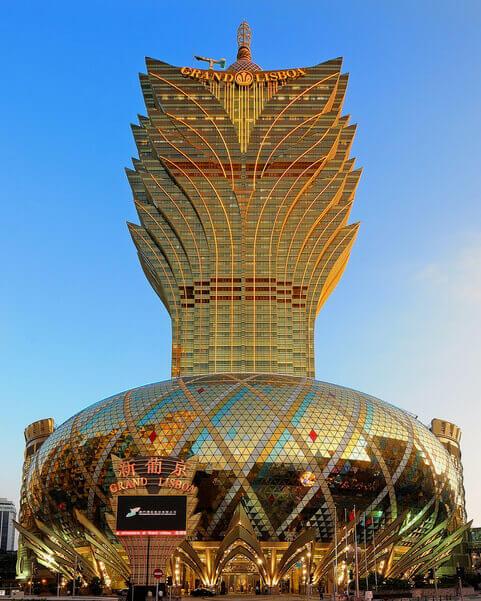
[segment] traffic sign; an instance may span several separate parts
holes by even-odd
[[[153,574],[154,578],[159,579],[163,577],[164,575],[164,571],[161,569],[160,568],[156,568],[155,570],[154,568]]]

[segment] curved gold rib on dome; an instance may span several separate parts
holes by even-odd
[[[307,378],[266,374],[234,374],[185,377],[130,390],[91,406],[58,428],[36,455],[26,480],[28,504],[34,516],[50,526],[59,519],[59,493],[65,491],[67,503],[71,493],[82,513],[97,523],[98,515],[108,504],[103,497],[111,481],[107,456],[134,457],[140,453],[148,455],[166,452],[182,458],[197,457],[198,469],[209,482],[208,489],[203,488],[203,503],[210,499],[199,533],[202,541],[222,539],[240,501],[259,541],[283,541],[296,525],[311,519],[323,544],[332,540],[335,507],[340,508],[340,497],[351,502],[359,484],[364,483],[363,496],[359,503],[359,516],[381,511],[386,524],[394,524],[410,508],[414,515],[403,528],[414,527],[421,535],[451,516],[457,528],[460,520],[453,512],[463,510],[460,475],[448,451],[432,433],[412,416],[369,395]],[[63,512],[62,535],[67,542],[79,534]],[[317,476],[312,487],[299,487],[298,478],[306,469],[313,470]],[[90,466],[92,477],[86,478],[85,466]],[[399,523],[391,534],[399,537]],[[149,438],[154,430],[158,439]],[[318,435],[311,436],[313,426]]]

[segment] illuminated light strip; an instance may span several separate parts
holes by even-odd
[[[208,112],[191,96],[181,88],[177,86],[168,80],[149,71],[149,75],[169,85],[185,95],[187,99],[195,104],[212,123],[215,128],[219,134],[224,144],[229,160],[230,165],[232,182],[232,186],[234,187],[234,173],[230,154],[228,146],[221,132],[217,126],[214,119],[210,116]]]
[[[163,187],[152,173],[149,173],[156,184],[169,199],[173,205],[174,205],[181,216],[190,233],[196,250],[199,272],[199,277],[202,282],[203,280],[202,259],[197,242],[196,238],[193,232],[188,219],[187,219],[182,211],[177,204],[173,197]],[[200,304],[198,309],[199,313],[199,348],[202,349],[202,336],[203,332],[202,323],[202,319],[204,308],[202,304]],[[192,207],[195,214],[196,212],[187,196],[186,200]],[[193,270],[191,266],[192,272]]]
[[[302,378],[297,385],[287,400],[279,411],[279,407],[275,407],[273,412],[274,416],[269,423],[268,430],[273,428],[273,432],[266,437],[266,433],[259,437],[259,440],[251,453],[247,459],[242,470],[243,475],[248,476],[245,472],[246,468],[250,462],[265,462],[270,455],[271,451],[266,450],[267,446],[274,445],[278,442],[286,428],[286,423],[290,422],[290,417],[286,420],[285,415],[294,415],[305,398],[305,394],[301,395],[306,385],[313,385],[306,378]],[[225,499],[218,507],[209,527],[208,534],[211,534],[226,509]],[[224,500],[232,491],[237,492],[236,483],[235,481],[224,497]],[[242,379],[242,383],[248,382],[257,378],[258,374]],[[228,377],[236,382],[239,382],[238,378],[228,373]],[[249,387],[256,397],[260,398],[257,390],[253,389]]]
[[[215,568],[214,576],[216,581],[220,576],[227,564],[234,559],[237,555],[241,555],[251,561],[259,572],[259,574],[268,584],[269,580],[267,572],[263,563],[259,564],[256,559],[258,556],[258,550],[250,543],[242,539],[240,541],[237,537],[232,543],[233,547],[229,552],[224,555]]]
[[[115,533],[116,536],[186,536],[186,530],[148,530],[126,531],[122,530],[120,531],[116,530]]]
[[[274,191],[278,185],[291,168],[295,166],[304,156],[310,152],[324,140],[324,136],[316,142],[286,167],[281,176],[276,181],[266,198],[257,219],[254,236],[253,253],[253,296],[256,296],[256,251],[258,232],[262,217],[269,201]],[[286,193],[281,206],[284,202],[297,182],[301,179],[305,172],[312,168],[317,162],[321,162],[327,158],[322,156],[321,158],[309,165],[299,174]],[[253,303],[253,341],[254,371],[256,358],[255,352],[256,340],[256,303]],[[272,340],[272,296],[270,293],[269,298],[269,333]],[[269,252],[269,267],[268,271],[269,283],[271,276],[271,251],[273,235],[273,228],[271,234]],[[269,363],[272,364],[272,345],[269,346]]]
[[[298,428],[292,425],[291,418],[293,414],[293,406],[291,406],[288,412],[285,412],[279,428],[287,429],[308,461],[317,477],[318,484],[321,489],[329,509],[332,521],[334,521],[334,512],[336,506],[328,485],[317,461],[308,444],[302,439]],[[245,386],[275,412],[278,411],[278,405],[266,396],[245,382]],[[283,524],[277,529],[276,533],[280,533],[286,526],[287,520],[284,520]],[[301,404],[305,397],[299,394],[296,400]],[[297,506],[295,512],[308,494],[308,492]],[[313,382],[307,382],[312,385]]]
[[[394,490],[394,483],[382,453],[379,449],[372,437],[365,428],[367,413],[367,399],[361,398],[360,404],[364,405],[363,425],[359,424],[360,412],[353,424],[353,435],[356,430],[359,438],[354,444],[358,443],[361,436],[373,452],[380,465],[386,484],[383,490],[382,499],[388,491],[389,493],[393,518],[397,517],[397,501]],[[351,416],[344,411],[342,403],[337,400],[335,405],[330,399],[326,399],[327,403],[333,407],[349,421],[351,421]],[[324,469],[324,472],[331,471],[337,462],[331,459]],[[347,443],[342,451],[343,455],[347,448],[352,442],[352,436],[351,440]],[[377,505],[379,501],[371,503],[373,507]],[[364,513],[368,513],[366,509]]]
[[[287,269],[292,247],[296,238],[300,225],[312,207],[330,186],[340,174],[342,172],[337,172],[316,196],[309,206],[306,209],[298,223],[291,237],[289,246],[284,263],[284,272],[283,281],[285,281],[287,277]],[[300,250],[298,251],[295,265],[292,271],[292,278],[294,282],[297,267],[302,253],[314,227],[313,225],[307,236],[304,236],[304,241]],[[328,210],[330,209],[333,203],[334,199],[332,200],[322,212],[320,216],[316,221],[317,222],[323,219]],[[284,307],[284,332],[287,336],[287,304]],[[285,349],[284,358],[285,362],[287,362],[287,346]],[[276,264],[277,262],[277,248],[276,250]],[[352,172],[345,172],[348,174]]]
[[[253,186],[255,190],[257,168],[258,162],[260,157],[261,151],[268,136],[271,130],[284,113],[286,111],[296,102],[303,96],[307,93],[312,89],[325,82],[335,76],[339,77],[340,71],[339,71],[318,81],[301,92],[292,100],[291,100],[277,116],[271,124],[266,133],[261,143],[257,154],[254,168],[253,181]]]
[[[316,161],[313,162],[304,169],[298,176],[284,196],[284,197],[276,213],[276,215],[273,226],[275,226],[281,209],[293,188],[306,171],[318,163],[325,163],[320,165],[315,170],[308,180],[297,194],[294,200],[288,208],[288,212],[284,219],[281,229],[282,232],[292,211],[298,200],[303,194],[307,186],[312,185],[317,178],[319,174],[330,159],[335,146],[339,143],[340,131],[328,153]],[[315,144],[314,144],[296,159],[291,165],[293,165],[306,154],[312,150],[327,137],[329,133],[332,133],[332,128],[329,128]],[[272,231],[270,241],[270,252],[272,248],[273,231]],[[281,177],[282,178],[289,169],[289,166],[284,172]],[[276,250],[276,259],[278,254]]]
[[[56,505],[51,498],[48,492],[49,481],[51,477],[53,468],[61,451],[63,451],[70,441],[66,440],[63,445],[59,445],[60,449],[57,448],[53,454],[52,463],[49,467],[47,463],[49,456],[45,457],[45,462],[41,468],[46,468],[47,474],[47,479],[46,483],[42,478],[37,477],[37,481],[41,490],[43,491],[48,501],[48,511],[54,522],[55,520],[52,513],[51,508],[57,509]],[[38,499],[31,491],[25,491],[25,498],[26,504],[34,514],[35,512],[32,508],[28,498],[29,494],[34,498],[38,506],[41,507],[42,503]],[[35,454],[35,466],[34,473],[38,475],[38,467],[39,457],[41,452]],[[32,462],[29,466],[28,473],[30,473]],[[70,433],[71,435],[71,428]]]
[[[294,274],[297,269],[301,255],[312,233],[316,228],[317,224],[322,221],[330,209],[338,203],[341,199],[345,184],[345,179],[344,179],[335,195],[318,216],[313,223],[304,239],[297,256],[296,262],[293,271]],[[291,249],[298,230],[302,222],[309,213],[310,209],[319,201],[319,198],[342,172],[337,172],[336,174],[316,196],[307,208],[297,224],[291,239],[287,253],[286,266],[284,272],[284,280],[287,276],[287,261],[289,258]],[[345,172],[346,178],[352,172]]]
[[[138,389],[134,388],[126,392],[124,396],[123,403],[123,414],[128,431],[132,438],[136,446],[147,455],[149,454],[149,449],[140,435],[133,418],[130,406],[130,398],[133,392]]]
[[[72,423],[70,435],[71,449],[75,460],[81,472],[85,479],[95,491],[95,492],[102,502],[109,506],[109,500],[97,485],[91,474],[87,469],[80,455],[78,443],[79,433],[77,430],[77,425],[81,414],[79,412]]]
[[[408,446],[414,447],[415,444],[422,450],[431,469],[432,473],[436,473],[434,465],[426,448],[417,435],[414,426],[418,426],[417,422],[408,416],[406,416],[399,412],[399,417],[397,412],[389,411],[389,414],[394,421],[404,427],[409,423],[408,442]],[[407,456],[407,448],[402,459],[398,465],[393,475],[393,485],[399,479],[407,465],[409,459],[410,453]],[[444,478],[443,484],[440,490],[436,490],[433,499],[436,498],[436,504],[435,513],[437,513],[441,495],[449,483],[449,477],[447,472],[443,474]],[[385,496],[386,492],[382,491],[378,496],[377,503]],[[372,396],[370,401],[379,406],[380,401]],[[373,505],[372,503],[365,511],[367,513]],[[450,459],[449,454],[447,459]],[[431,501],[429,505],[433,502]]]
[[[203,197],[194,183],[187,173],[172,160],[162,155],[157,155],[162,159],[172,164],[177,169],[183,173],[196,191],[208,215],[212,231],[212,234],[215,246],[215,267],[216,297],[217,297],[218,278],[219,268],[219,254],[217,242],[216,232],[210,211]],[[215,341],[217,341],[217,325],[218,321],[217,317],[218,313],[218,304],[216,298],[215,306],[215,312],[214,333]],[[217,345],[214,345],[214,366],[216,366]],[[202,227],[205,231],[204,225],[201,220]],[[176,374],[177,376],[181,374]]]
[[[205,138],[201,135],[199,131],[180,118],[170,113],[164,113],[169,117],[179,122],[199,136],[212,152],[215,156],[219,165],[220,165],[222,172],[227,179],[227,175],[223,166],[223,165],[214,149]]]
[[[349,252],[343,261],[336,269],[335,265],[327,277],[323,288],[321,293],[319,297],[317,309],[317,316],[319,314],[320,310],[326,301],[337,285],[347,265],[350,256]]]
[[[231,303],[230,320],[231,324],[230,333],[231,346],[230,359],[231,370],[233,367],[233,350],[234,346],[233,341],[234,311],[233,312],[234,296],[234,243],[231,225],[228,213],[222,200],[215,186],[203,170],[186,154],[168,139],[158,127],[157,129],[167,143],[178,152],[184,156],[191,164],[195,166],[198,171],[207,181],[214,192],[222,208],[228,228],[231,248],[230,250],[231,266]],[[218,342],[217,338],[218,328],[218,298],[218,264],[217,241],[216,229],[211,220],[216,248],[216,284],[215,288],[216,292],[215,313],[215,335],[214,358],[214,371],[217,367],[217,352]],[[197,187],[187,175],[186,175],[202,200],[204,200]],[[181,170],[185,174],[173,160],[171,163]],[[158,154],[159,157],[169,160],[168,158]]]
[[[239,88],[238,93],[241,102],[239,114],[240,116],[239,125],[240,123],[240,130],[242,135],[241,152],[245,152],[246,146],[246,134],[248,115],[248,100],[247,95],[249,91],[244,88]]]
[[[179,319],[178,306],[177,308],[178,301],[172,285],[171,280],[165,268],[159,258],[157,250],[154,250],[151,245],[140,232],[140,228],[133,228],[133,232],[140,237],[146,246],[150,249],[163,271],[166,278],[168,284],[171,290],[172,297],[175,310],[177,325],[177,341],[179,334]],[[150,261],[147,255],[145,255],[145,258]]]
[[[177,441],[173,450],[173,454],[176,455],[180,453],[186,441],[191,438],[195,440],[203,429],[203,426],[201,422],[201,418],[198,414],[193,421],[186,428],[179,439]],[[235,391],[241,387],[243,381],[236,380],[236,384],[229,387],[213,399],[210,403],[205,406],[206,413],[210,413],[213,409],[216,413],[231,397],[231,393]],[[204,375],[194,379],[189,379],[189,385],[193,386],[193,383],[198,381],[203,382],[205,375]],[[247,380],[257,377],[254,375],[248,377]]]
[[[182,263],[177,253],[175,248],[162,226],[146,207],[140,203],[134,198],[134,204],[143,211],[148,214],[164,235],[174,254],[177,261],[183,284],[184,292],[185,297],[187,298],[187,286],[183,268]],[[187,327],[182,327],[183,335],[183,347],[186,348],[187,332]],[[188,255],[184,251],[184,254]]]
[[[256,222],[256,227],[254,235],[253,254],[253,296],[256,296],[256,251],[258,232],[262,216],[265,210],[267,204],[276,188],[283,178],[291,168],[295,166],[304,156],[321,143],[323,138],[321,138],[307,150],[296,158],[283,172],[281,176],[276,181],[265,200]],[[253,368],[255,372],[256,358],[256,303],[253,303],[252,307],[253,323],[253,337],[252,341],[253,355]],[[285,197],[289,194],[293,187],[306,171],[312,167],[312,164],[307,166],[296,179],[291,186]],[[269,325],[269,331],[272,336],[272,332],[271,318],[270,316]],[[269,279],[270,277],[270,256],[269,258]],[[271,307],[271,299],[269,299],[269,307]],[[272,351],[272,347],[269,348],[270,355]],[[323,157],[317,161],[321,161],[325,158]]]
[[[103,466],[109,457],[111,452],[120,438],[125,432],[126,428],[126,424],[122,425],[115,434],[105,446],[98,460],[93,473],[93,478],[97,485],[101,484],[98,482]],[[88,519],[92,519],[94,496],[94,491],[91,487],[89,491],[87,509],[87,515]]]
[[[240,476],[236,478],[236,482],[243,487],[246,495],[256,498],[257,496],[248,479],[243,474],[242,469],[237,459],[231,452],[228,446],[221,436],[219,432],[212,422],[210,416],[191,392],[182,378],[178,378],[178,382],[180,387],[194,409],[198,414],[204,426],[212,437],[216,445],[221,451],[224,457],[228,458],[227,460],[233,471],[235,471],[234,466],[236,466]],[[263,518],[265,524],[270,535],[275,534],[267,514],[264,513]],[[242,381],[245,387],[247,386],[244,379]]]
[[[312,316],[314,299],[319,297],[317,290],[319,282],[331,259],[337,251],[340,246],[344,243],[344,240],[350,236],[353,230],[353,226],[347,226],[347,232],[332,250],[330,254],[323,263],[323,267],[319,273],[314,286],[310,286],[315,274],[315,269],[311,270],[309,280],[307,286],[311,292],[308,296],[308,302],[306,302],[306,316],[309,323],[313,323],[317,314],[317,302],[315,307],[316,313],[313,318]],[[337,236],[344,228],[340,227],[329,238],[328,242],[324,246],[324,248],[321,254],[316,260],[316,266],[318,266],[322,257],[330,250],[330,246]],[[354,234],[349,244],[341,253],[350,248],[354,242],[355,236]],[[310,361],[311,350],[309,346],[308,350],[309,360]],[[358,228],[359,224],[354,224]]]
[[[205,582],[208,578],[208,575],[205,574],[205,565],[201,563],[200,559],[197,553],[193,548],[188,542],[189,541],[184,541],[180,547],[178,547],[177,552],[182,555],[182,563],[190,568],[199,578]],[[183,547],[187,545],[187,549]]]
[[[321,239],[331,225],[335,225],[335,221],[341,216],[341,221],[334,231],[322,245],[322,250],[316,258],[313,266],[309,271],[309,279],[306,285],[309,290],[314,272],[328,250],[330,245],[345,226],[344,223],[348,218],[348,207],[342,206],[338,207],[337,211],[328,222],[324,224],[324,228],[320,232],[312,247],[308,257],[304,264],[304,270],[301,281],[301,286],[304,286],[304,283],[311,259],[314,253],[319,250],[318,246],[320,245]],[[342,216],[343,212],[347,213],[343,216]]]
[[[323,267],[318,276],[315,284],[312,290],[312,295],[310,295],[309,301],[306,305],[308,310],[306,311],[307,315],[308,323],[313,323],[314,319],[312,316],[313,308],[312,310],[313,300],[316,296],[316,292],[319,285],[319,282],[330,260],[334,255],[338,249],[351,234],[354,227],[349,226],[348,230],[339,242],[338,242],[325,262]],[[355,239],[355,234],[346,248],[350,249]],[[313,270],[309,279],[309,287],[314,274]],[[324,248],[322,255],[323,255],[327,252],[327,248]],[[308,351],[310,361],[310,354],[311,350],[309,346]],[[340,231],[335,231],[336,236]],[[316,264],[319,265],[319,259]]]
[[[307,186],[312,183],[328,161],[332,148],[326,156],[322,157],[307,167],[300,173],[284,196],[277,210],[271,232],[269,244],[269,265],[268,276],[270,279],[272,272],[272,245],[276,223],[281,210],[295,185],[303,177],[305,173],[317,163],[322,163],[315,170],[306,183],[302,187],[289,207],[281,227],[276,248],[274,263],[274,275],[277,283],[277,263],[278,253],[283,232],[288,219],[295,205],[304,192]],[[331,132],[331,128],[328,128],[318,141],[314,144],[295,160],[292,164],[293,165],[324,140],[327,135]],[[272,339],[272,294],[269,298],[269,334]],[[271,369],[272,367],[272,344],[269,351]],[[284,309],[285,319],[287,316],[287,303],[284,303]],[[280,179],[286,174],[290,167],[285,170]],[[287,272],[287,263],[285,263],[285,277]],[[285,351],[285,363],[287,363],[287,354]],[[277,364],[279,360],[279,354],[277,350]]]
[[[347,421],[347,425],[337,446],[326,466],[322,470],[323,477],[327,478],[330,474],[333,468],[345,452],[349,445],[353,443],[354,436],[357,435],[357,440],[359,440],[359,434],[355,429],[361,414],[362,400],[358,397],[354,397],[353,402],[353,412],[350,416],[342,412],[341,403],[336,399],[334,403],[327,398],[322,399],[333,408],[342,413],[344,417]],[[303,509],[320,487],[317,481],[308,491],[301,501]],[[295,509],[286,519],[283,523],[287,525],[297,514]],[[349,439],[343,442],[347,435]]]
[[[290,129],[286,135],[282,138],[271,152],[269,156],[266,160],[260,176],[261,179],[264,174],[265,170],[269,165],[270,160],[273,155],[286,139],[290,137],[296,130],[305,125],[310,121],[314,119],[318,118],[324,114],[322,110],[321,112],[317,113],[306,119],[295,127]],[[332,127],[333,126],[328,126],[328,132]],[[297,144],[302,137],[295,143]],[[313,127],[312,125],[308,132]]]
[[[238,89],[240,90],[237,92],[238,98],[238,105],[239,103],[238,110],[239,115],[237,128],[238,130],[238,134],[241,152],[243,152],[243,130],[242,128],[243,122],[242,107],[243,109],[242,96],[242,90]],[[234,96],[236,94],[235,90],[234,92]]]

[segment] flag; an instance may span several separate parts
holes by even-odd
[[[353,509],[349,514],[349,521],[353,521],[355,516],[355,513]]]
[[[370,516],[369,517],[366,521],[366,525],[368,526],[372,524],[373,524],[373,518],[374,517]]]

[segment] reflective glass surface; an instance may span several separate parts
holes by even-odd
[[[434,435],[410,414],[371,396],[352,390],[306,378],[260,374],[214,374],[180,378],[136,388],[100,401],[69,419],[49,437],[31,463],[26,484],[26,499],[34,514],[45,523],[54,523],[68,531],[73,506],[82,511],[104,531],[110,533],[103,516],[109,505],[109,485],[114,481],[111,454],[127,459],[142,455],[172,455],[184,458],[197,457],[199,463],[195,482],[199,489],[199,509],[202,513],[201,527],[196,534],[199,539],[219,539],[225,531],[233,511],[241,499],[259,537],[264,540],[286,540],[309,522],[317,527],[320,540],[327,541],[332,537],[335,509],[339,521],[355,507],[373,516],[374,529],[408,507],[413,513],[430,506],[431,523],[463,509],[463,491],[460,467]]]

